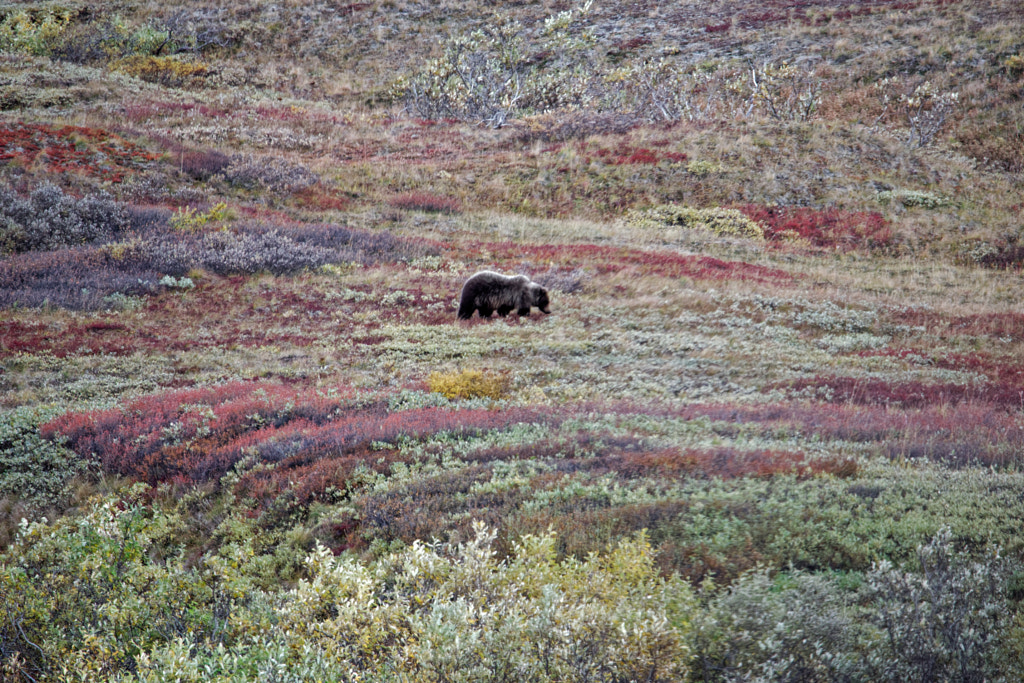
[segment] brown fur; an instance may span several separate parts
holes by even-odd
[[[546,289],[523,275],[507,276],[491,271],[481,271],[470,277],[463,286],[458,314],[459,319],[470,319],[475,311],[479,311],[481,317],[488,318],[495,310],[502,318],[515,309],[520,316],[529,316],[531,307],[536,307],[546,314],[550,313],[548,293]]]

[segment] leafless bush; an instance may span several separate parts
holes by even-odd
[[[65,193],[55,185],[45,184],[37,189],[27,198],[20,198],[11,188],[0,187],[0,242],[11,252],[47,250],[99,242],[115,238],[129,228],[128,214],[124,206],[105,193],[90,195],[79,199]]]
[[[127,209],[130,231],[141,236],[150,235],[165,231],[173,214],[170,210],[162,207],[140,206],[128,205]]]
[[[600,60],[589,32],[580,29],[592,3],[588,2],[578,7],[547,18],[538,36],[529,36],[520,23],[501,13],[473,32],[454,36],[445,43],[444,53],[412,77],[402,79],[396,84],[395,95],[406,102],[406,106],[419,116],[432,119],[451,118],[497,127],[525,113],[537,113],[582,107],[593,97],[592,89],[600,80],[595,76]]]
[[[638,119],[650,122],[688,120],[694,121],[711,119],[719,112],[728,93],[722,75],[689,70],[677,61],[664,58],[655,61],[635,62],[617,70],[608,77],[604,97],[606,105],[616,111],[628,112]]]
[[[80,64],[102,62],[137,55],[165,56],[183,53],[199,53],[215,48],[226,48],[238,41],[225,19],[223,10],[205,9],[191,12],[179,11],[163,21],[158,20],[134,27],[101,12],[90,14],[91,20],[80,22],[65,32],[52,52],[56,58]]]
[[[314,268],[331,261],[334,254],[329,250],[312,244],[297,242],[274,229],[264,232],[244,232],[216,231],[197,237],[169,235],[152,241],[145,248],[149,265],[159,272],[180,276],[197,267],[219,274],[269,272],[280,274],[296,272],[308,268]]]
[[[189,52],[198,53],[217,48],[228,48],[239,41],[238,30],[230,26],[225,9],[206,7],[190,11],[181,10],[174,13],[164,22],[163,27],[178,52]]]
[[[772,119],[782,120],[808,121],[817,110],[820,103],[821,81],[808,71],[786,63],[777,64],[765,63],[759,68],[751,68],[751,82],[754,100],[761,106]]]
[[[222,173],[232,165],[232,157],[216,150],[190,150],[180,152],[178,160],[180,169],[194,179],[204,181],[219,173]]]
[[[17,254],[0,261],[0,309],[15,305],[24,307],[53,306],[77,310],[90,310],[109,307],[107,297],[113,294],[136,296],[156,291],[160,273],[135,261],[116,261],[96,247],[79,247],[47,252]]]
[[[441,195],[437,195],[426,192],[411,192],[398,195],[389,200],[388,204],[393,208],[446,214],[456,214],[461,212],[461,207],[457,199]]]
[[[958,104],[959,96],[955,91],[944,91],[929,80],[916,84],[908,84],[895,77],[880,80],[875,86],[882,98],[883,110],[876,122],[886,120],[905,125],[907,129],[905,144],[912,147],[925,147],[931,144],[945,127],[946,123]]]
[[[301,226],[253,225],[239,227],[232,231],[216,231],[203,234],[166,233],[147,241],[144,247],[144,267],[175,276],[183,275],[193,268],[202,268],[218,274],[268,272],[279,274],[291,273],[329,263],[355,263],[368,264],[414,258],[428,252],[426,244],[396,237],[388,233],[374,233],[327,225]]]
[[[424,256],[437,253],[436,248],[423,241],[398,237],[388,232],[380,231],[375,232],[347,228],[343,226],[326,224],[292,226],[281,231],[297,243],[312,245],[331,250],[331,263],[357,263],[369,265],[385,262],[407,261]]]

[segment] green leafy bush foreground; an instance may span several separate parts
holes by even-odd
[[[913,571],[881,562],[864,574],[748,573],[726,589],[707,581],[698,592],[676,576],[661,576],[644,531],[585,557],[560,559],[556,534],[522,535],[504,558],[495,551],[497,533],[477,521],[470,541],[442,544],[417,541],[369,560],[337,555],[294,529],[279,537],[224,499],[217,501],[197,491],[165,504],[167,491],[138,483],[116,495],[93,498],[81,516],[65,516],[54,522],[22,523],[16,542],[0,557],[0,650],[3,680],[118,681],[668,681],[1020,681],[1023,645],[1020,600],[1021,573],[995,551],[980,560],[955,551],[947,528],[919,548]],[[188,512],[206,511],[212,548],[198,556],[183,549]],[[301,565],[299,580],[282,585],[278,572],[288,563]]]

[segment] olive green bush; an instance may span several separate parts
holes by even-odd
[[[881,561],[865,574],[813,574],[797,571],[772,575],[763,568],[746,574],[726,590],[705,590],[706,608],[699,611],[695,626],[693,679],[707,681],[723,680],[812,682],[819,681],[1013,681],[1021,679],[1020,605],[1011,593],[1014,577],[1010,564],[994,550],[985,559],[972,559],[954,548],[949,528],[943,528],[917,549],[916,569]]]
[[[73,21],[83,8],[53,4],[34,8],[0,9],[0,52],[21,52],[33,55],[48,55],[54,50]]]
[[[871,678],[861,665],[858,637],[864,630],[864,625],[857,623],[849,591],[842,591],[833,578],[798,572],[773,577],[768,571],[761,569],[746,574],[726,590],[712,592],[713,597],[701,613],[696,627],[694,671],[698,680],[818,681],[865,680]]]
[[[1007,637],[1016,611],[1008,595],[1011,567],[996,551],[980,562],[954,550],[950,528],[944,527],[926,544],[918,548],[917,555],[920,570],[912,572],[894,567],[888,562],[881,562],[866,576],[873,605],[872,618],[884,635],[870,655],[878,680],[967,681],[1021,680],[1024,670],[1018,651],[1021,643]]]
[[[677,205],[662,205],[648,209],[632,211],[626,217],[626,223],[631,226],[648,229],[658,229],[677,228],[707,231],[719,236],[744,237],[764,240],[764,231],[761,225],[747,217],[740,210],[723,208],[699,208]]]

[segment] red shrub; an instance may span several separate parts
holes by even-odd
[[[30,165],[40,156],[50,172],[73,172],[91,175],[113,182],[121,182],[128,171],[138,169],[157,159],[158,155],[149,153],[111,133],[103,130],[72,126],[57,127],[44,124],[10,123],[0,124],[0,161],[19,159]]]
[[[339,8],[339,12],[343,13],[353,14],[358,11],[368,8],[372,4],[367,2],[358,2],[356,3],[350,3],[343,5]]]
[[[210,106],[205,104],[168,101],[149,101],[124,105],[123,109],[127,120],[137,123],[155,117],[165,117],[180,114],[187,114],[203,119],[211,119],[222,118],[231,116],[231,111],[224,109]]]
[[[400,539],[408,543],[416,539],[435,538],[447,539],[461,530],[464,538],[470,527],[471,517],[459,514],[469,509],[473,510],[472,518],[481,520],[495,527],[503,527],[511,510],[527,494],[517,491],[506,492],[502,495],[488,497],[489,505],[481,505],[469,498],[472,486],[488,481],[492,475],[489,466],[473,466],[456,471],[416,479],[400,489],[364,497],[355,502],[360,518],[361,535],[371,538]],[[460,519],[452,521],[452,515],[457,515]]]
[[[200,466],[207,454],[212,454],[213,460],[224,460],[217,447],[231,442],[239,436],[268,424],[275,427],[296,419],[314,424],[330,418],[340,407],[342,398],[326,398],[310,391],[302,392],[276,384],[235,382],[217,387],[175,391],[141,397],[121,408],[87,413],[68,413],[42,426],[40,431],[48,439],[60,434],[67,438],[71,447],[84,456],[95,454],[106,471],[158,481],[167,478],[170,474]]]
[[[336,397],[277,384],[236,382],[219,387],[167,392],[139,398],[118,409],[63,415],[41,427],[45,437],[65,436],[70,446],[85,457],[94,454],[105,471],[153,482],[167,481],[187,483],[217,480],[248,453],[263,462],[275,463],[287,479],[296,468],[304,472],[303,496],[317,493],[316,480],[338,486],[336,474],[347,469],[316,463],[363,452],[371,463],[380,457],[368,449],[371,443],[383,444],[402,438],[420,439],[444,430],[463,435],[491,429],[503,429],[514,423],[544,420],[538,412],[522,409],[501,410],[425,408],[390,413],[384,403],[346,405],[352,394],[346,388]]]
[[[602,456],[615,452],[628,452],[642,450],[643,442],[640,438],[617,436],[602,432],[591,432],[581,431],[557,440],[547,440],[511,446],[492,447],[467,453],[462,459],[470,462],[487,463],[497,460],[543,460],[553,458],[564,460]]]
[[[626,142],[622,142],[613,149],[603,148],[596,150],[595,154],[602,162],[612,165],[655,165],[662,161],[677,162],[685,161],[687,157],[686,153],[666,152],[658,152],[650,149],[633,147]]]
[[[724,585],[745,571],[757,566],[766,557],[749,541],[737,547],[713,549],[702,543],[684,543],[676,538],[675,528],[688,512],[689,504],[682,501],[666,501],[656,503],[640,504],[594,509],[580,508],[561,510],[545,509],[517,515],[508,527],[516,530],[499,539],[499,550],[509,553],[516,535],[525,533],[542,534],[553,531],[559,539],[559,554],[583,558],[592,552],[599,552],[618,539],[629,536],[642,529],[648,531],[650,541],[656,552],[656,561],[664,574],[678,573],[696,584],[709,575]],[[737,516],[744,516],[740,510]]]
[[[651,39],[646,37],[639,36],[617,43],[613,49],[620,53],[633,51],[641,47],[646,46],[651,44]]]
[[[98,248],[84,246],[54,251],[28,252],[9,256],[0,261],[0,308],[15,305],[30,307],[45,305],[75,309],[95,309],[107,307],[104,297],[116,292],[131,295],[147,294],[155,289],[161,273],[144,263],[118,262]]]
[[[1011,269],[1019,270],[1024,266],[1024,246],[1018,245],[1003,245],[995,253],[986,255],[980,258],[978,262],[979,264],[987,267],[1006,270]]]
[[[313,209],[328,210],[345,210],[350,203],[350,199],[342,193],[319,184],[294,192],[294,198],[300,206]]]
[[[945,338],[953,338],[959,336],[987,336],[1019,341],[1024,339],[1024,313],[983,313],[967,315],[951,315],[933,310],[907,307],[890,309],[886,321],[892,324],[912,328],[922,327],[925,332]],[[915,329],[912,334],[918,335]]]
[[[866,443],[877,443],[880,451],[890,456],[925,457],[957,466],[981,463],[987,465],[1019,464],[1024,450],[1024,430],[1020,430],[1020,414],[1001,405],[977,402],[927,406],[920,408],[902,409],[894,405],[866,405],[851,403],[786,402],[767,404],[690,404],[681,408],[661,408],[654,406],[615,405],[587,408],[611,413],[657,415],[688,419],[708,418],[714,422],[713,431],[724,434],[739,433],[738,425],[763,424],[769,433],[777,434],[780,428],[791,430],[805,438],[814,437]]]
[[[172,294],[145,299],[145,311],[137,315],[99,314],[92,320],[68,317],[50,318],[43,324],[14,319],[0,321],[0,358],[19,352],[34,353],[48,351],[61,358],[81,353],[124,354],[147,350],[268,346],[307,347],[319,339],[351,338],[355,343],[374,344],[383,339],[375,330],[387,320],[415,321],[424,324],[451,324],[455,310],[449,306],[432,306],[439,301],[437,283],[431,280],[429,291],[410,275],[403,286],[409,298],[383,308],[378,301],[385,292],[369,286],[354,288],[371,295],[365,300],[339,303],[326,297],[321,281],[314,276],[267,279],[255,290],[245,277],[233,276],[225,278],[204,278],[184,297]],[[102,309],[110,305],[103,298],[112,291],[148,294],[138,279],[147,274],[126,261],[108,269],[99,250],[77,250],[13,256],[0,263],[0,304],[40,305],[46,303],[74,308]],[[374,310],[374,319],[339,327],[333,314],[340,308],[350,314]],[[159,273],[151,272],[144,279],[152,286],[159,280]],[[453,276],[449,290],[456,291],[459,284]]]
[[[821,210],[797,207],[767,207],[755,205],[745,205],[738,207],[745,215],[763,226],[766,238],[771,241],[780,241],[788,237],[793,237],[808,241],[818,247],[851,249],[862,246],[872,248],[888,245],[893,239],[892,229],[882,215],[876,212],[850,212],[831,209]]]
[[[231,163],[231,157],[216,150],[191,150],[187,151],[181,150],[177,155],[178,167],[185,173],[195,179],[204,181],[219,173],[223,172]]]

